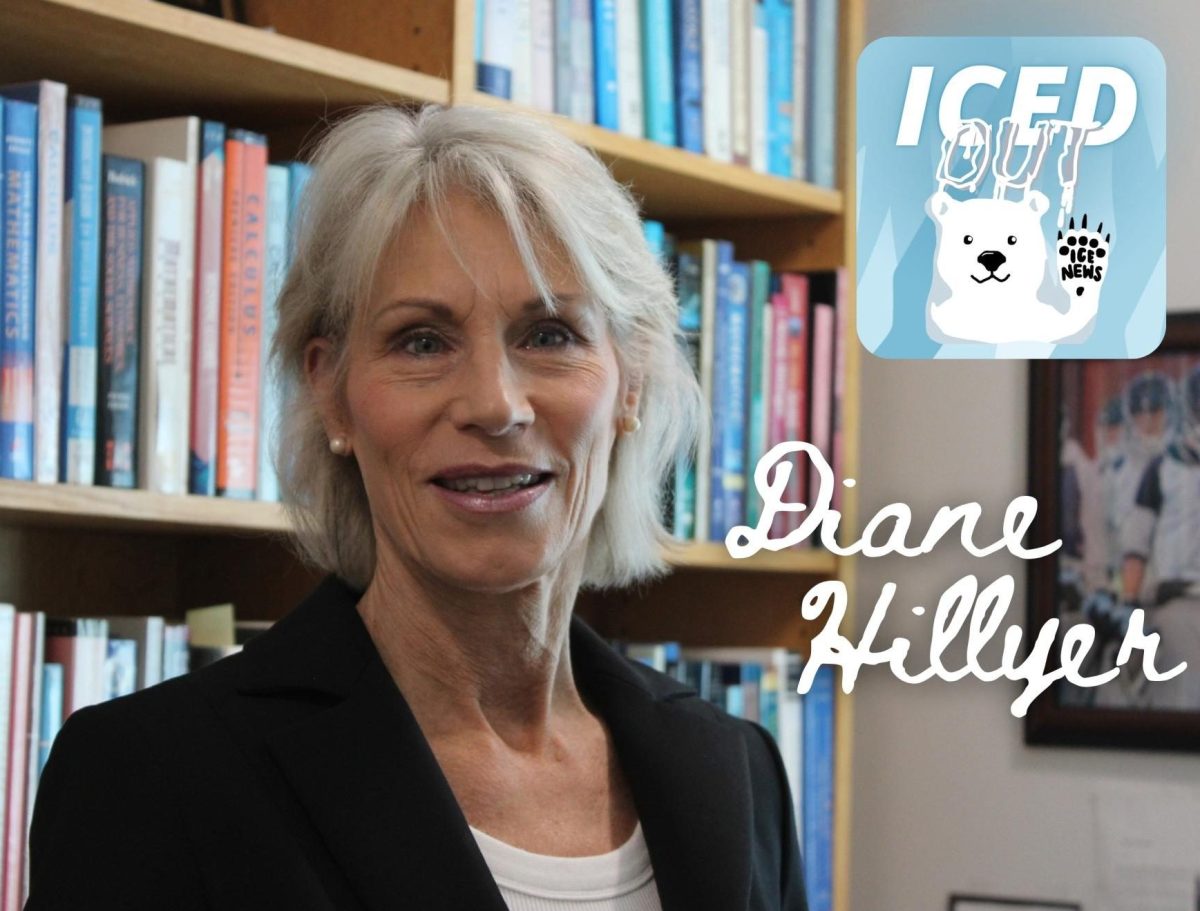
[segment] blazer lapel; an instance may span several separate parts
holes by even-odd
[[[695,692],[664,678],[642,677],[589,628],[576,618],[572,625],[572,661],[578,687],[607,723],[643,826],[664,911],[741,911],[747,907],[750,892],[751,828],[751,800],[748,761],[742,740],[707,715],[708,706],[676,701]]]

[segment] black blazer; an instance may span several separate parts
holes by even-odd
[[[188,911],[195,909],[430,911],[504,911],[505,905],[436,760],[355,609],[358,595],[332,575],[292,612],[236,655],[194,673],[71,715],[58,735],[40,783],[31,832],[31,892],[26,911],[61,909]],[[621,657],[576,617],[570,631],[574,674],[582,695],[608,725],[642,823],[664,911],[806,911],[800,860],[786,778],[775,743],[761,727],[722,714],[678,682]]]

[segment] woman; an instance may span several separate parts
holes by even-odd
[[[721,714],[679,683],[621,658],[571,613],[579,587],[624,585],[663,572],[659,493],[664,470],[693,436],[701,405],[696,384],[676,344],[671,283],[643,241],[634,203],[596,158],[538,122],[488,110],[428,107],[416,113],[376,107],[335,126],[317,155],[296,256],[282,293],[274,355],[289,393],[276,462],[300,552],[330,576],[308,599],[240,654],[183,678],[72,715],[57,740],[42,779],[32,832],[31,908],[554,909],[720,911],[805,908],[791,804],[778,751],[763,728]]]

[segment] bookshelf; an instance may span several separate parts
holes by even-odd
[[[330,22],[325,0],[244,0],[249,25],[228,22],[147,0],[5,0],[0,5],[0,83],[48,77],[103,99],[108,121],[195,113],[267,132],[274,157],[291,156],[319,131],[320,122],[349,107],[378,102],[514,105],[476,91],[474,84],[474,0],[425,0],[403,5],[384,0],[340,0],[347,21],[378,21],[379,29],[349,29]],[[232,600],[245,619],[277,619],[315,584],[318,577],[295,563],[284,546],[285,518],[276,504],[0,480],[0,592],[20,608],[77,614],[158,613],[177,617],[184,608]],[[552,115],[533,112],[597,153],[643,202],[645,216],[663,221],[681,239],[715,236],[734,240],[740,258],[764,258],[777,270],[854,269],[853,105],[855,67],[863,33],[863,0],[841,0],[839,31],[839,191],[775,177]],[[677,571],[660,583],[631,592],[583,595],[578,608],[603,634],[641,639],[676,639],[691,645],[775,645],[804,650],[816,627],[799,616],[800,598],[814,580],[841,578],[854,601],[854,562],[819,550],[761,554],[735,561],[716,543],[683,546],[669,555]],[[834,856],[834,908],[849,911],[853,702],[837,693]],[[846,475],[855,477],[858,463],[859,345],[847,339],[843,424]],[[856,487],[842,492],[843,534],[856,537]],[[255,28],[269,20],[277,31]]]

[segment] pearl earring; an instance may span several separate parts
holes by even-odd
[[[332,452],[337,455],[343,455],[347,453],[349,447],[347,439],[341,436],[330,438],[329,447]]]
[[[622,428],[626,434],[631,434],[637,432],[641,426],[641,420],[635,415],[627,415],[622,420]]]

